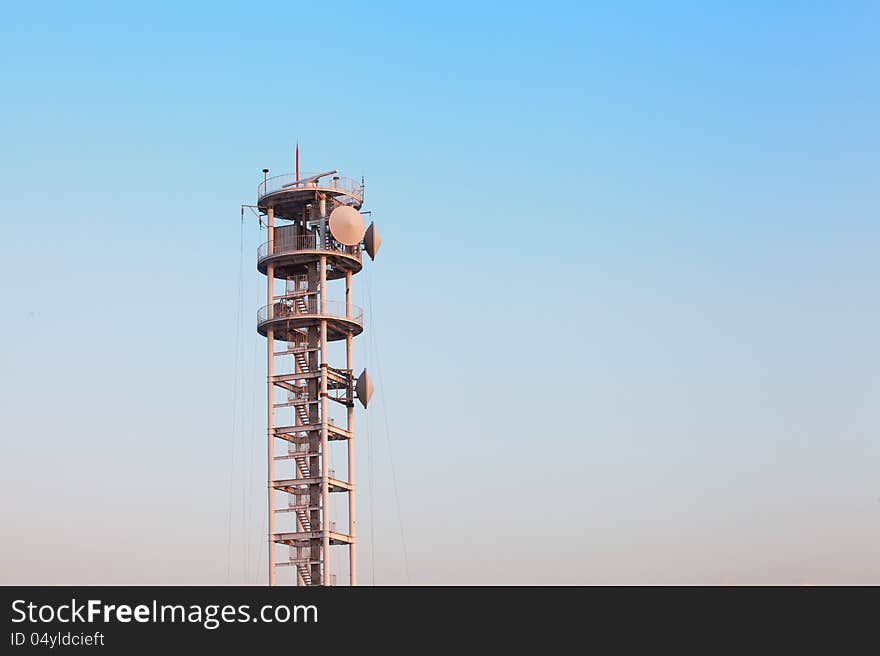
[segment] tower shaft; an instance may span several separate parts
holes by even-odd
[[[363,188],[337,177],[323,185],[318,179],[278,176],[265,180],[258,192],[258,207],[265,213],[269,240],[258,249],[258,269],[267,276],[267,304],[258,313],[258,331],[267,337],[267,384],[268,566],[270,586],[286,581],[298,585],[334,585],[340,574],[356,585],[354,423],[354,401],[357,396],[353,357],[353,338],[363,330],[363,311],[351,303],[353,275],[362,270],[362,244],[347,245],[335,240],[328,227],[329,214],[337,207],[346,206],[360,210]],[[336,280],[337,293],[344,292],[344,300],[335,301],[331,292]],[[347,497],[347,503],[331,504],[340,495]],[[344,345],[344,352],[333,346],[334,341]]]

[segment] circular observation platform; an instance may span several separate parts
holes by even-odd
[[[354,207],[359,210],[363,203],[363,185],[355,180],[331,174],[324,174],[317,178],[312,174],[302,174],[299,179],[292,173],[270,177],[258,186],[257,195],[257,207],[263,211],[273,208],[276,218],[297,218],[307,205],[315,202],[320,194],[332,199],[337,203]]]
[[[277,299],[273,306],[272,317],[269,316],[269,306],[260,307],[257,316],[257,329],[259,334],[266,336],[269,328],[273,329],[274,339],[291,342],[303,340],[301,329],[319,325],[322,320],[327,320],[327,341],[337,341],[345,339],[347,335],[358,336],[363,330],[363,310],[359,307],[352,305],[350,313],[347,317],[345,303],[334,301],[326,301],[322,313],[320,305],[315,299],[307,300],[303,297]]]
[[[343,278],[348,271],[356,275],[362,268],[362,250],[360,245],[348,246],[339,243],[329,238],[322,245],[317,234],[305,234],[266,242],[259,247],[257,253],[257,268],[260,273],[267,275],[269,264],[273,265],[273,276],[277,279],[284,279],[306,274],[308,266],[318,261],[322,256],[326,257],[328,265],[326,276],[328,280]]]

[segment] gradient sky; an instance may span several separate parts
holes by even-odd
[[[255,247],[265,239],[251,216],[242,226],[238,206],[254,202],[261,168],[290,172],[297,139],[306,171],[335,168],[352,177],[366,176],[366,204],[385,237],[381,256],[356,278],[355,301],[368,307],[367,330],[356,342],[356,357],[378,377],[374,405],[358,414],[360,577],[362,583],[880,583],[880,312],[877,293],[880,276],[880,9],[876,3],[529,3],[524,5],[329,3],[5,3],[0,12],[0,195],[3,199],[0,464],[0,583],[263,583],[265,341],[253,329],[264,282],[255,269]]]

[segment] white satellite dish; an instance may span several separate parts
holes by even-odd
[[[360,243],[365,233],[366,228],[364,219],[360,212],[351,206],[342,205],[335,208],[331,213],[329,219],[329,224],[330,232],[337,241],[348,246],[353,246]]]
[[[357,379],[355,385],[355,390],[357,397],[366,409],[374,390],[373,384],[365,368]]]
[[[382,240],[377,227],[371,222],[370,226],[368,227],[364,237],[364,247],[371,260],[375,260],[376,254],[381,246]]]

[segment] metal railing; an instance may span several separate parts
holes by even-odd
[[[293,546],[289,548],[292,550],[289,554],[288,561],[286,562],[293,563],[299,563],[306,564],[312,561],[308,552],[307,547],[298,547],[305,550],[305,553],[301,554],[296,554],[295,550],[298,548]]]
[[[261,260],[271,255],[277,255],[305,251],[323,251],[344,253],[361,259],[361,245],[348,246],[341,244],[328,236],[323,245],[320,244],[319,236],[315,234],[308,234],[267,241],[258,247],[257,258]]]
[[[346,302],[327,300],[322,314],[320,299],[298,297],[280,299],[275,302],[272,307],[272,319],[278,319],[293,318],[299,316],[326,316],[344,318],[361,326],[363,325],[363,309],[352,304],[350,314],[346,313]],[[257,317],[258,325],[270,319],[269,312],[270,306],[263,306],[258,310]]]
[[[258,186],[257,195],[258,199],[275,192],[285,190],[323,188],[321,189],[337,189],[343,193],[362,202],[363,196],[363,188],[361,183],[352,179],[335,175],[324,176],[316,181],[302,182],[315,174],[304,173],[300,174],[300,178],[298,182],[295,173],[288,173],[270,177]]]

